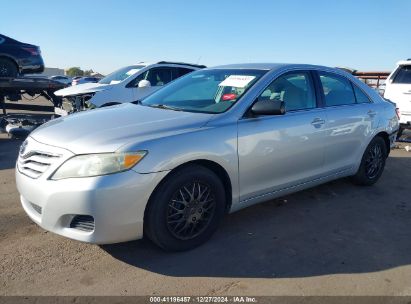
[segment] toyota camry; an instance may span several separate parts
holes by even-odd
[[[365,84],[342,70],[318,66],[294,64],[237,64],[199,70],[182,77],[141,101],[76,114],[50,121],[34,131],[21,147],[16,166],[16,180],[23,208],[31,219],[45,229],[72,239],[99,244],[122,242],[146,237],[165,250],[175,251],[191,249],[209,239],[226,213],[233,212],[248,206],[344,177],[349,177],[355,184],[368,186],[377,182],[383,172],[385,163],[399,128],[395,105],[385,100]]]

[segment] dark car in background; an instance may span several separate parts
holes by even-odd
[[[40,73],[44,71],[44,63],[41,54],[40,47],[35,45],[20,42],[4,35],[0,34],[0,77],[15,77],[20,74],[35,73]]]

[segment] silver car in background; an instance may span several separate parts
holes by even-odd
[[[22,205],[28,215],[43,228],[69,238],[92,243],[114,243],[137,239],[146,236],[164,250],[186,250],[199,245],[210,237],[226,213],[349,175],[356,184],[373,185],[383,173],[385,161],[393,144],[399,126],[394,104],[386,101],[370,88],[344,71],[320,66],[288,64],[241,64],[216,67],[193,72],[171,83],[142,101],[76,114],[51,121],[35,130],[23,144],[17,162],[16,179]]]

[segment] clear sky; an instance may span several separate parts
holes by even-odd
[[[142,61],[168,60],[196,62],[210,66],[229,63],[258,62],[290,62],[352,67],[361,70],[391,70],[399,59],[411,58],[411,0],[225,0],[112,0],[71,0],[67,1],[47,0],[0,0],[0,32],[21,41],[40,45],[46,66],[65,68],[76,66],[104,73],[108,73],[120,67]]]

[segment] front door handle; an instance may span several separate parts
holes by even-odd
[[[325,120],[320,118],[315,118],[311,123],[313,126],[318,127],[324,124],[325,124]]]

